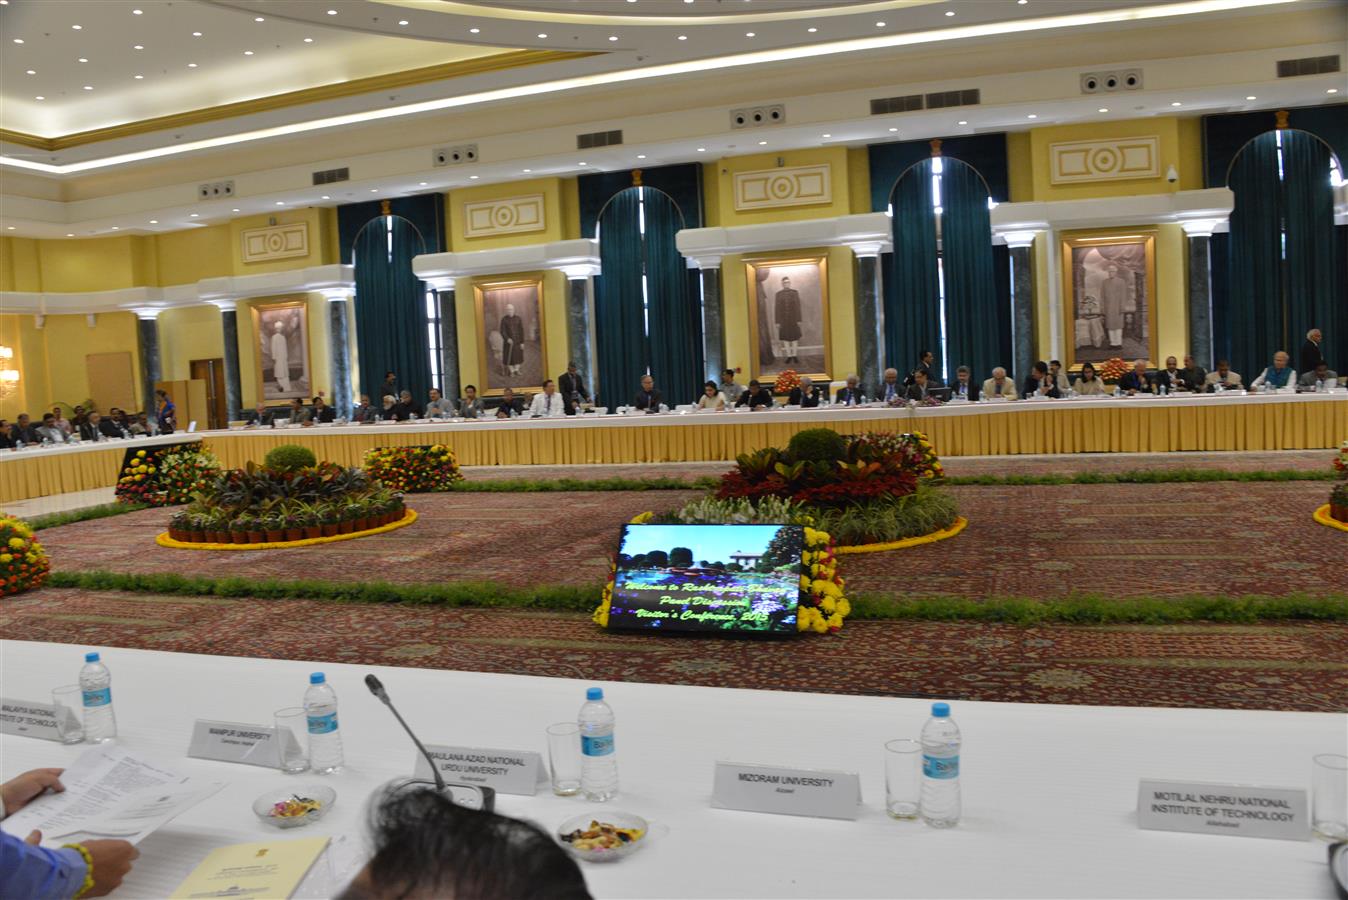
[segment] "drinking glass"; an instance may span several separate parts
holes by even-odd
[[[52,697],[58,734],[63,744],[77,744],[83,742],[84,736],[82,721],[83,698],[80,684],[60,686],[52,691]]]
[[[291,707],[278,710],[274,713],[277,745],[277,755],[280,771],[290,774],[301,773],[309,769],[307,745],[308,725],[306,711],[301,707]]]
[[[581,784],[582,758],[579,726],[575,721],[551,724],[547,729],[551,783],[554,794],[561,796],[571,796],[579,793]]]
[[[902,820],[912,820],[918,818],[921,793],[921,779],[920,775],[921,743],[910,739],[889,740],[885,745],[886,797],[886,811],[891,818]]]
[[[1313,757],[1312,825],[1315,835],[1334,841],[1348,840],[1348,756],[1336,754],[1321,754]]]

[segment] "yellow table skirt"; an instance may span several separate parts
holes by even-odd
[[[617,464],[730,460],[743,451],[785,444],[799,429],[826,426],[843,433],[924,431],[942,456],[1045,454],[1093,452],[1140,452],[1329,449],[1348,438],[1348,397],[1031,402],[968,405],[916,410],[842,409],[575,420],[487,422],[209,432],[200,436],[226,467],[259,461],[276,445],[294,443],[311,447],[319,459],[359,466],[368,448],[443,443],[452,447],[463,465],[532,465]],[[6,454],[0,464],[0,503],[114,485],[125,444],[113,443],[105,448]]]

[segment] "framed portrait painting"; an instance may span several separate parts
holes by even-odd
[[[507,386],[517,392],[540,391],[546,376],[546,348],[543,317],[543,278],[536,276],[526,278],[476,283],[474,289],[479,347],[479,394],[500,395]]]
[[[1141,358],[1155,364],[1154,317],[1156,285],[1154,231],[1133,229],[1115,230],[1108,232],[1070,232],[1063,234],[1062,249],[1064,321],[1067,325],[1067,367],[1077,370],[1085,362],[1098,364],[1116,356],[1128,362]]]
[[[771,379],[787,370],[827,381],[830,368],[827,280],[827,256],[822,253],[776,257],[751,257],[745,259],[751,340],[751,378]]]
[[[307,324],[308,304],[303,300],[251,305],[257,366],[258,402],[268,404],[298,398],[306,401],[313,395]]]

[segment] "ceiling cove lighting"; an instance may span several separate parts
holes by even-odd
[[[0,165],[55,174],[67,174],[260,140],[449,109],[454,109],[531,96],[553,94],[600,85],[612,85],[678,75],[869,50],[940,43],[996,35],[1036,33],[1049,30],[1110,23],[1146,21],[1240,9],[1287,4],[1295,0],[1184,0],[1180,2],[969,25],[915,32],[892,33],[788,48],[756,51],[571,77],[545,83],[513,86],[303,121],[60,165],[10,157],[0,157]]]

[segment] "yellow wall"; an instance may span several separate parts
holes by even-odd
[[[71,405],[82,403],[87,399],[99,400],[98,385],[90,385],[85,359],[88,354],[125,351],[130,352],[133,376],[138,391],[140,376],[137,318],[132,312],[98,313],[91,328],[85,315],[48,315],[39,330],[33,315],[0,315],[0,343],[13,348],[16,354],[12,364],[21,374],[18,390],[13,397],[0,399],[0,416],[12,420],[20,411],[35,415],[59,401]]]
[[[1030,132],[1014,132],[1007,135],[1007,158],[1009,185],[1009,202],[1026,202],[1034,199],[1034,177],[1032,159]]]
[[[1201,137],[1197,119],[1182,120],[1176,117],[1153,118],[1035,128],[1029,132],[1034,201],[1064,200],[1162,193],[1202,188]],[[1159,174],[1152,178],[1053,185],[1050,178],[1050,144],[1061,142],[1156,135],[1159,139]],[[1019,186],[1023,176],[1023,159],[1014,159],[1019,165],[1012,171],[1012,185]],[[1181,179],[1173,184],[1166,181],[1165,174],[1171,164],[1176,167]]]
[[[486,391],[482,374],[483,348],[479,345],[475,285],[496,282],[543,278],[543,333],[546,346],[545,377],[554,379],[567,369],[569,340],[567,310],[569,287],[565,274],[555,270],[541,272],[526,272],[456,279],[455,296],[458,336],[460,385],[474,384],[482,394]],[[592,381],[594,373],[582,373]]]
[[[450,251],[457,252],[519,246],[562,240],[567,230],[562,223],[577,207],[563,204],[562,180],[558,178],[537,178],[522,181],[468,188],[454,191],[446,196],[446,208],[449,221]],[[470,203],[511,198],[540,193],[544,198],[544,226],[541,230],[514,234],[494,235],[470,238],[465,236],[464,207]],[[572,233],[579,231],[578,212],[573,212],[577,220]]]
[[[708,208],[714,198],[717,210],[717,224],[722,227],[817,218],[827,218],[851,214],[849,150],[843,147],[802,149],[721,159],[716,165],[713,179],[704,179],[704,184],[715,180],[715,189],[706,197]],[[779,159],[782,167],[828,164],[830,168],[831,202],[805,206],[737,211],[734,207],[734,175],[738,173],[778,168]],[[869,211],[868,200],[860,211]],[[859,166],[861,173],[866,171],[866,166]]]
[[[222,224],[158,235],[158,264],[157,278],[153,283],[162,286],[194,283],[206,278],[223,277],[234,274],[234,248],[229,225]]]
[[[20,412],[37,413],[48,400],[50,395],[47,371],[46,344],[42,332],[35,327],[34,316],[0,315],[0,344],[12,348],[15,354],[8,367],[20,371],[21,377],[12,396],[0,398],[0,418],[5,418],[12,423]]]
[[[166,382],[191,379],[190,364],[191,360],[224,358],[223,346],[222,315],[216,307],[204,304],[198,306],[170,309],[159,315],[158,326],[160,336],[161,376]]]

